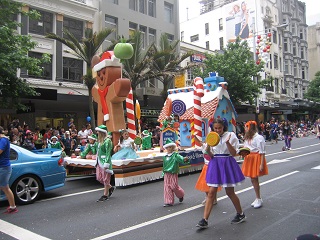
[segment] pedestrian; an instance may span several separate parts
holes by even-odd
[[[4,192],[9,203],[9,207],[6,209],[5,213],[9,213],[9,214],[18,212],[18,210],[15,204],[14,196],[9,186],[9,181],[12,171],[12,169],[10,161],[10,143],[9,139],[5,136],[3,127],[1,125],[0,128],[0,189]]]
[[[176,145],[172,140],[168,139],[165,145],[163,146],[167,153],[163,158],[163,164],[164,186],[164,205],[162,206],[166,207],[173,206],[174,202],[174,196],[175,194],[178,199],[179,197],[179,203],[182,203],[184,199],[185,192],[184,191],[178,184],[179,164],[187,163],[189,162],[188,158],[181,155],[176,151],[175,151],[177,146]]]
[[[96,178],[100,183],[104,184],[104,190],[103,195],[96,201],[99,202],[103,202],[107,200],[108,200],[109,190],[112,187],[110,183],[111,175],[113,175],[111,157],[113,146],[111,139],[107,137],[108,133],[107,128],[105,125],[99,125],[101,126],[95,128],[98,134],[98,146],[96,164]]]
[[[22,147],[31,151],[31,150],[35,150],[35,148],[36,150],[34,141],[33,136],[34,136],[32,132],[29,130],[27,130],[26,133],[26,138],[24,139]]]
[[[242,169],[244,176],[251,178],[251,181],[255,191],[256,199],[252,202],[251,206],[255,208],[260,208],[263,202],[261,197],[260,190],[259,177],[263,176],[268,174],[268,168],[266,163],[265,152],[266,154],[265,145],[266,147],[265,141],[263,137],[257,133],[258,129],[257,128],[257,123],[254,121],[248,121],[246,124],[246,129],[244,147],[249,148],[251,153],[245,157],[242,165]]]
[[[209,191],[204,211],[203,217],[196,226],[200,228],[208,228],[208,221],[219,186],[225,187],[226,194],[232,202],[236,210],[237,214],[231,222],[233,225],[244,221],[246,217],[242,210],[240,201],[234,190],[234,187],[244,181],[245,179],[238,164],[234,158],[239,147],[239,141],[234,132],[228,132],[228,121],[224,118],[216,118],[213,122],[213,130],[220,135],[220,140],[217,146],[212,147],[205,143],[205,153],[209,155],[211,160],[209,161],[206,178],[207,185],[209,186]]]
[[[282,126],[282,133],[284,137],[284,140],[285,144],[282,150],[291,150],[292,133],[292,130],[288,121],[287,119]]]

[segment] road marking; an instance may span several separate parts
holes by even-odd
[[[317,166],[311,169],[313,169],[320,170],[320,165],[318,166]]]
[[[0,232],[2,232],[14,238],[21,240],[28,240],[32,239],[43,240],[50,240],[50,239],[34,233],[30,231],[17,226],[2,220],[0,220]]]
[[[123,229],[95,238],[91,239],[92,240],[101,240],[106,239],[123,234],[149,225],[177,216],[199,208],[204,206],[201,204],[194,206],[174,213],[158,218],[139,224]],[[292,172],[291,172],[269,180],[259,184],[261,185],[259,186],[264,185],[270,183],[289,176],[299,172],[300,171],[294,171]],[[250,190],[254,188],[252,186],[238,191],[237,190],[236,194],[242,193]],[[216,200],[220,201],[223,199],[227,198],[226,194],[225,196],[221,197],[220,197]]]
[[[308,153],[295,156],[286,158],[284,159],[275,159],[267,163],[269,165],[279,163],[285,162],[289,162],[290,160],[288,159],[292,159],[301,157],[312,154],[320,152],[320,150],[319,150],[317,151],[316,151]]]
[[[314,146],[320,145],[320,143],[316,143],[318,144],[314,144],[298,148],[296,148],[290,151],[300,150],[301,149],[308,148]],[[287,153],[289,151],[282,151],[274,153],[266,154],[266,156],[270,156],[283,153]]]
[[[280,163],[286,162],[290,162],[290,160],[283,159],[277,160],[279,159],[275,159],[267,163],[269,165]]]

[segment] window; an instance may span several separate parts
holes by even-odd
[[[129,9],[136,11],[137,9],[137,0],[129,0]]]
[[[272,55],[270,53],[269,57],[270,61],[269,63],[270,65],[269,64],[271,70],[272,68]]]
[[[148,15],[152,17],[156,17],[156,3],[155,1],[157,0],[149,0],[148,3]]]
[[[83,22],[77,20],[64,17],[63,26],[65,28],[72,34],[73,34],[78,41],[81,41],[83,36]]]
[[[41,64],[40,67],[42,68],[42,72],[41,75],[36,75],[36,74],[29,70],[28,73],[28,77],[34,78],[47,79],[52,79],[52,57],[51,55],[51,59],[50,63]],[[42,53],[33,52],[29,52],[28,55],[30,57],[34,58],[41,59],[43,55]]]
[[[277,44],[277,31],[275,30],[274,29],[272,34],[273,38],[273,43]]]
[[[35,19],[29,18],[29,33],[32,33],[41,35],[45,35],[48,33],[53,32],[53,15],[50,13],[38,10],[36,10],[36,11],[40,13],[40,15],[41,15],[39,19]],[[31,10],[35,10],[36,9],[29,9]]]
[[[164,4],[164,20],[169,23],[173,23],[173,5],[166,2]]]
[[[154,43],[156,43],[156,30],[151,28],[149,28],[149,44]]]
[[[129,36],[132,36],[136,30],[137,30],[138,26],[136,23],[129,22]]]
[[[210,49],[209,42],[210,41],[206,41],[206,49]]]
[[[285,74],[289,74],[289,63],[287,59],[285,59],[284,62],[284,72]]]
[[[199,34],[195,35],[194,35],[190,37],[190,41],[193,42],[200,40],[199,39]]]
[[[306,76],[305,71],[305,67],[302,67],[302,79],[306,80],[304,79],[306,79],[305,76]]]
[[[278,94],[279,94],[279,79],[277,78],[275,78],[274,83],[275,89],[275,93]]]
[[[208,35],[209,33],[209,23],[205,23],[205,35]]]
[[[146,4],[145,0],[139,0],[139,12],[145,14],[146,12]]]
[[[292,35],[296,35],[296,25],[294,22],[291,26]]]
[[[301,47],[300,49],[301,55],[301,59],[305,59],[304,54],[304,47]]]
[[[108,0],[109,2],[114,4],[118,4],[118,0]]]
[[[288,50],[288,38],[284,38],[283,42],[284,40],[284,51],[287,52]]]
[[[222,31],[223,29],[223,22],[221,17],[219,20],[219,31]]]
[[[303,34],[303,30],[301,28],[300,30],[300,39],[304,39]]]
[[[63,60],[63,78],[64,80],[73,82],[82,83],[83,69],[83,61],[76,59],[64,57]]]
[[[294,41],[293,46],[293,55],[296,56],[297,54],[297,52],[296,49],[297,51],[296,47],[296,43]]]
[[[184,41],[184,31],[181,31],[180,41]]]
[[[274,54],[274,68],[277,69],[278,69],[278,55],[276,54]]]
[[[145,48],[147,44],[146,43],[146,39],[147,35],[146,34],[147,28],[144,26],[140,26],[139,31],[140,29],[141,35],[141,44],[143,49],[145,49]]]
[[[224,46],[224,41],[223,37],[220,37],[219,40],[220,50],[223,50]]]
[[[171,44],[174,39],[174,36],[172,34],[168,34],[167,32],[167,36],[168,40],[170,43]]]
[[[279,57],[279,61],[280,71],[281,73],[283,71],[282,66],[282,59],[283,58]]]
[[[297,63],[294,63],[294,76],[297,77],[298,76]]]
[[[114,33],[113,31],[107,38],[107,40],[112,40],[117,39],[117,35],[118,29],[117,30],[118,23],[118,19],[114,17],[106,15],[105,16],[105,27],[110,29],[114,29]]]

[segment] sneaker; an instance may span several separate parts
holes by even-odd
[[[17,207],[13,208],[8,207],[4,213],[8,214],[17,213],[18,211]]]
[[[251,204],[251,208],[252,206],[253,208],[256,203],[258,199],[256,198]]]
[[[246,217],[244,213],[241,214],[237,213],[237,214],[231,222],[231,224],[237,224],[242,222],[245,221]]]
[[[163,207],[169,207],[173,206],[173,204],[164,204]]]
[[[108,196],[104,195],[100,197],[97,201],[98,202],[103,202],[107,200],[108,200]]]
[[[182,203],[184,199],[183,197],[181,198],[179,198],[179,203]]]
[[[108,197],[112,197],[111,196],[116,188],[115,186],[111,186],[113,187],[109,188],[109,192]]]
[[[261,207],[263,202],[262,199],[257,199],[257,200],[253,207],[256,209]]]
[[[196,226],[197,227],[201,228],[202,229],[209,227],[208,226],[208,221],[204,219],[201,219]]]

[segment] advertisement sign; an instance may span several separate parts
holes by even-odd
[[[186,86],[185,78],[185,74],[183,74],[175,76],[175,88],[182,88]]]

